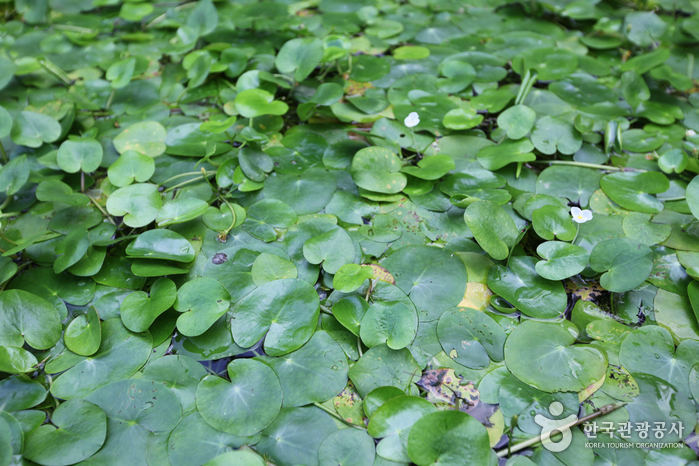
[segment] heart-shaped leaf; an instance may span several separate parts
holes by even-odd
[[[390,348],[396,350],[406,347],[414,340],[417,331],[418,319],[416,312],[400,302],[377,302],[370,306],[360,323],[360,336],[365,345],[371,348],[384,343]]]
[[[288,110],[288,105],[283,102],[274,100],[274,96],[268,92],[261,89],[247,89],[237,94],[235,101],[236,108],[241,115],[247,118],[252,118],[264,115],[284,115]]]
[[[58,139],[61,134],[61,129],[60,125],[55,119],[50,116],[39,113],[28,111],[23,111],[15,117],[10,134],[13,142],[18,145],[22,145],[33,148],[38,148],[44,143],[49,143]]]
[[[348,366],[346,357],[340,346],[324,331],[317,331],[309,341],[298,350],[276,358],[262,358],[261,360],[271,367],[279,378],[283,395],[283,407],[289,407],[303,406],[316,402],[325,402],[341,392],[347,383],[347,376]]]
[[[75,173],[80,171],[87,172],[93,172],[99,167],[102,160],[103,152],[101,144],[97,141],[93,139],[77,139],[73,140],[68,140],[62,143],[57,154],[57,162],[60,168],[66,172],[71,173]]]
[[[252,435],[261,431],[271,423],[280,411],[282,400],[282,391],[278,377],[271,368],[261,362],[248,359],[238,359],[229,363],[227,369],[230,382],[213,375],[206,376],[199,384],[196,397],[198,410],[207,423],[220,430],[236,435]]]
[[[535,147],[528,139],[521,139],[516,141],[511,140],[507,140],[497,145],[483,147],[478,153],[477,157],[480,164],[484,167],[490,170],[497,170],[511,163],[518,162],[530,162],[536,160],[536,156],[531,152]]]
[[[536,148],[542,153],[550,155],[559,152],[563,154],[573,154],[579,150],[582,146],[582,137],[572,125],[561,119],[550,116],[544,116],[536,122],[531,135],[531,140]]]
[[[47,424],[40,427],[28,436],[23,454],[28,459],[43,465],[54,466],[68,465],[80,462],[90,457],[100,449],[105,441],[107,433],[107,419],[103,410],[94,404],[81,399],[73,399],[61,404],[54,412],[51,418],[51,424]]]
[[[145,232],[141,234],[132,242],[126,247],[126,254],[134,258],[144,258],[151,259],[172,260],[178,262],[189,262],[193,260],[195,256],[195,251],[191,243],[179,234],[171,230],[165,229],[153,229]]]
[[[117,151],[122,154],[129,150],[133,150],[154,158],[165,151],[166,147],[164,142],[167,135],[167,132],[161,124],[155,121],[143,121],[131,125],[125,129],[114,138],[113,143]]]
[[[298,279],[283,279],[269,282],[254,290],[232,308],[233,316],[231,329],[235,342],[242,347],[250,347],[266,335],[264,345],[266,353],[273,356],[279,356],[297,349],[310,339],[314,331],[320,308],[318,295],[311,285]]]
[[[21,347],[26,343],[33,348],[42,350],[50,348],[60,339],[61,329],[59,314],[55,307],[45,300],[31,293],[21,290],[8,290],[0,293],[0,327],[4,330],[0,335],[0,345],[14,347]]]
[[[179,198],[168,202],[159,210],[155,220],[160,228],[162,227],[174,224],[183,223],[194,219],[204,214],[210,205],[201,199],[191,198]]]
[[[489,366],[491,359],[496,362],[502,361],[504,357],[503,351],[506,338],[505,332],[500,325],[485,313],[471,309],[452,309],[442,314],[437,327],[437,333],[439,341],[446,354],[460,364],[473,369],[482,369]]]
[[[653,253],[649,247],[626,238],[615,238],[600,242],[593,248],[590,257],[590,266],[597,272],[604,272],[600,279],[600,283],[605,289],[615,292],[624,292],[629,291],[639,286],[648,278],[653,266]]]
[[[65,330],[64,339],[66,347],[76,354],[83,356],[89,356],[95,353],[99,349],[101,342],[101,326],[99,317],[93,305],[87,313],[79,315],[73,319]]]
[[[154,282],[150,289],[150,296],[144,292],[140,291],[132,293],[125,298],[121,305],[121,318],[125,327],[134,332],[145,332],[159,316],[170,308],[175,302],[178,296],[176,293],[177,289],[173,281],[167,278],[160,278]]]
[[[358,151],[353,158],[351,168],[352,178],[359,187],[375,192],[389,194],[400,192],[407,185],[407,178],[404,174],[400,172],[402,165],[397,155],[387,148],[379,147],[368,147]]]
[[[329,273],[334,274],[343,266],[354,261],[355,253],[354,245],[348,233],[341,228],[337,228],[310,239],[303,244],[303,254],[306,260],[312,264],[322,264],[323,269]]]
[[[371,279],[374,275],[373,271],[370,267],[352,263],[348,263],[339,268],[333,279],[333,288],[344,293],[350,293],[360,287],[367,279]]]
[[[127,150],[119,156],[115,162],[111,164],[108,170],[109,181],[114,185],[118,187],[123,187],[136,182],[144,182],[149,180],[155,171],[155,164],[152,158],[133,150]]]
[[[509,214],[496,203],[488,200],[475,202],[468,206],[464,213],[464,219],[479,245],[492,257],[497,260],[502,260],[508,258],[509,250],[514,246],[519,233],[518,229]]]
[[[567,300],[565,291],[561,282],[547,280],[536,273],[535,266],[536,259],[529,256],[512,256],[509,261],[509,269],[502,265],[495,265],[489,269],[487,281],[488,287],[522,312],[532,317],[541,318],[552,318],[560,315],[565,311]]]
[[[559,241],[548,241],[541,244],[537,247],[537,252],[544,260],[537,262],[535,268],[537,273],[542,277],[548,280],[561,280],[578,274],[583,271],[588,264],[589,254],[587,250],[579,246]]]
[[[120,188],[109,196],[106,206],[109,213],[116,216],[123,216],[125,224],[133,228],[138,228],[147,225],[155,219],[162,205],[162,199],[156,185],[143,183],[131,185]]]
[[[230,307],[230,296],[228,292],[219,282],[213,279],[200,277],[186,283],[177,290],[177,298],[173,306],[178,312],[182,313],[177,320],[177,328],[184,336],[196,336],[200,335],[210,328]]]
[[[536,112],[526,105],[516,105],[507,109],[498,116],[497,120],[499,127],[504,129],[507,133],[508,138],[515,140],[525,137],[531,130],[536,120]]]
[[[290,40],[283,45],[276,57],[275,64],[280,73],[293,74],[295,81],[301,81],[307,77],[320,62],[323,57],[324,52],[322,43],[318,38],[299,38]]]
[[[574,345],[578,332],[574,325],[568,321],[558,322],[539,322],[530,320],[522,323],[513,330],[505,344],[505,361],[509,370],[520,380],[545,392],[573,391],[578,392],[599,381],[605,376],[607,364],[605,355],[598,350],[584,345]]]
[[[601,186],[604,191],[611,199],[622,207],[634,211],[646,213],[658,213],[663,210],[663,205],[653,194],[663,193],[670,188],[669,180],[664,174],[657,172],[623,172],[621,173],[615,173],[604,176],[601,180]]]

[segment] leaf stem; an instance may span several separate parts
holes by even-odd
[[[580,223],[576,223],[577,229],[576,228],[576,233],[572,241],[571,240],[571,244],[575,245],[575,240],[576,240],[579,233],[580,227]]]
[[[646,170],[639,169],[627,167],[619,167],[596,164],[581,162],[570,161],[552,160],[538,160],[527,163],[541,163],[564,165],[577,166],[597,169],[611,171],[636,171],[645,172]]]
[[[109,213],[104,210],[95,199],[90,196],[87,196],[90,200],[104,216],[106,216],[108,220],[111,224],[116,225],[116,223]]]
[[[179,174],[171,177],[162,182],[157,185],[158,187],[162,186],[175,179],[180,178],[185,176],[196,175],[202,175],[202,171],[195,171],[191,172],[188,172]],[[214,172],[216,171],[207,171],[207,175],[216,173]]]
[[[73,84],[73,82],[67,75],[67,74],[47,58],[38,59],[38,63],[47,71],[52,74],[61,81],[65,84],[69,86]]]
[[[610,413],[626,405],[624,401],[623,403],[618,403],[606,405],[595,412],[589,415],[544,433],[540,435],[517,444],[503,449],[497,452],[497,457],[501,458],[510,456],[511,454],[548,439],[555,434],[584,423],[590,420]]]
[[[6,163],[9,161],[5,150],[3,145],[1,141],[0,142],[0,154],[2,157],[4,163]]]
[[[167,193],[172,191],[180,187],[197,181],[201,181],[199,176],[196,177],[188,180],[178,184],[172,186],[163,191],[165,192],[163,193]],[[211,176],[215,173],[211,172],[206,175],[208,176],[206,177]],[[202,174],[198,172],[200,175]]]
[[[335,412],[332,411],[319,403],[315,402],[314,401],[313,405],[319,408],[327,413],[331,416],[349,426],[352,427],[362,430],[366,430],[366,429],[362,427],[355,424],[350,423],[340,416]]]

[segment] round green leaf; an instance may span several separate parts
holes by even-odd
[[[688,185],[686,189],[686,200],[688,205],[691,212],[695,217],[699,219],[699,179],[695,176]]]
[[[123,187],[136,182],[143,182],[148,181],[155,171],[155,164],[153,159],[141,153],[131,150],[127,150],[119,156],[115,162],[109,166],[108,171],[109,182],[118,187]]]
[[[243,229],[247,231],[251,235],[266,242],[274,241],[277,237],[276,228],[287,228],[297,222],[297,216],[293,209],[283,202],[275,199],[264,199],[250,206],[247,211],[247,216],[243,224]]]
[[[531,130],[536,120],[536,112],[526,105],[516,105],[509,108],[500,114],[497,119],[498,126],[506,131],[508,138],[515,140],[525,137]]]
[[[38,364],[36,357],[28,351],[18,347],[4,346],[0,346],[0,372],[4,372],[14,374],[26,373],[34,370],[34,369]]]
[[[100,320],[96,310],[93,305],[87,313],[81,314],[74,318],[65,330],[64,339],[66,347],[76,354],[83,356],[89,356],[95,353],[99,349],[101,342],[101,329]]]
[[[105,441],[107,430],[107,419],[105,413],[99,406],[81,399],[73,399],[61,404],[54,412],[51,418],[51,423],[42,426],[27,437],[23,455],[27,459],[46,466],[64,466],[74,464],[89,458],[101,448]]]
[[[18,145],[21,145],[33,148],[38,148],[44,143],[49,143],[58,139],[61,134],[61,126],[55,119],[50,116],[29,111],[23,111],[15,117],[10,134],[13,142]]]
[[[177,298],[173,306],[178,312],[182,313],[177,320],[177,328],[184,336],[197,336],[202,334],[212,326],[221,316],[227,312],[230,306],[230,296],[227,290],[215,279],[200,277],[186,283],[177,290]]]
[[[460,411],[440,411],[425,416],[418,420],[413,426],[408,437],[408,453],[411,461],[420,466],[425,466],[436,464],[447,466],[456,466],[464,464],[487,464],[491,456],[489,436],[484,426],[476,419],[467,414]]]
[[[263,431],[262,438],[255,448],[257,452],[270,458],[276,464],[302,464],[312,466],[318,465],[318,452],[321,444],[327,437],[338,430],[331,417],[320,409],[315,407],[306,407],[302,408],[283,408],[272,424]]]
[[[440,344],[446,354],[460,364],[473,369],[483,369],[489,366],[491,359],[496,362],[502,361],[504,357],[503,351],[506,338],[505,332],[501,326],[485,313],[472,309],[462,309],[456,308],[443,313],[436,328]]]
[[[399,60],[415,60],[422,59],[426,58],[430,56],[430,51],[428,48],[420,46],[403,46],[396,48],[393,52],[393,57]]]
[[[183,223],[194,219],[204,214],[210,205],[201,199],[191,198],[179,198],[168,202],[159,210],[155,220],[160,228],[162,227],[174,224]]]
[[[656,194],[663,193],[670,188],[669,180],[664,174],[657,172],[621,172],[607,175],[601,179],[601,186],[604,191],[611,199],[622,207],[634,211],[646,213],[658,213],[663,210],[663,203],[650,194]]]
[[[315,213],[322,209],[330,202],[336,189],[336,180],[326,171],[319,168],[310,168],[299,175],[295,174],[287,174],[273,173],[265,180],[263,193],[267,199],[277,199],[292,207],[298,215],[302,215]]]
[[[330,274],[334,274],[343,266],[353,261],[355,257],[355,248],[351,238],[347,232],[341,228],[337,228],[305,241],[303,248],[303,254],[306,260],[312,264],[322,264],[323,269]]]
[[[373,270],[369,267],[351,263],[350,264],[346,264],[339,268],[333,279],[333,288],[344,293],[350,293],[360,287],[368,279],[373,278]]]
[[[537,247],[537,254],[544,259],[536,263],[535,269],[540,276],[548,280],[561,280],[581,273],[587,266],[589,258],[589,254],[587,250],[579,246],[559,241],[548,241],[541,244]]]
[[[672,229],[671,225],[652,223],[650,214],[631,212],[623,217],[622,224],[624,232],[628,238],[648,246],[652,246],[656,244],[661,243],[669,237]]]
[[[567,209],[559,205],[547,205],[533,210],[532,217],[532,222],[535,232],[544,239],[549,240],[556,238],[565,241],[571,241],[575,238],[577,230]]]
[[[321,40],[309,37],[310,38],[298,38],[287,41],[281,48],[275,59],[275,65],[280,72],[286,74],[293,74],[295,81],[301,81],[310,75],[313,70],[320,62],[323,57],[324,52]]]
[[[241,454],[247,453],[254,458],[256,455],[242,450],[236,451],[230,451],[245,444],[254,444],[261,436],[247,437],[242,437],[223,432],[214,428],[206,422],[197,411],[185,417],[182,421],[169,435],[167,439],[167,457],[171,466],[185,466],[193,464],[200,464],[204,461],[211,460],[205,464],[220,466],[235,465],[248,466],[248,464],[255,466],[264,466],[264,464],[241,462]],[[231,462],[223,462],[229,452],[236,454]],[[216,461],[221,458],[221,462]]]
[[[361,322],[360,337],[366,346],[371,347],[386,343],[389,348],[396,350],[406,347],[414,340],[417,331],[418,319],[416,312],[400,302],[377,302],[369,307]]]
[[[377,455],[387,460],[397,462],[410,462],[407,449],[407,441],[410,430],[419,419],[437,411],[433,404],[422,398],[414,396],[400,396],[389,400],[381,406],[371,418],[366,432],[373,437],[382,439],[377,446]]]
[[[283,102],[274,100],[274,96],[268,92],[261,89],[247,89],[237,94],[235,101],[235,106],[241,116],[248,118],[252,118],[264,115],[284,115],[288,110],[288,105]]]
[[[379,147],[368,147],[358,151],[355,155],[352,161],[351,170],[352,177],[356,184],[360,187],[367,190],[380,193],[391,194],[400,192],[407,185],[407,177],[402,173],[400,173],[402,166],[401,162],[397,155],[387,148]]]
[[[484,116],[479,114],[472,108],[468,109],[459,108],[450,110],[445,114],[442,123],[446,128],[454,130],[464,130],[476,127],[483,121]]]
[[[572,155],[582,147],[582,137],[571,124],[561,119],[550,116],[545,116],[536,122],[531,135],[531,140],[536,148],[544,154],[551,155],[557,152],[564,154]]]
[[[20,290],[8,290],[0,293],[0,326],[3,330],[0,334],[0,346],[21,347],[26,343],[33,348],[42,350],[51,348],[60,338],[62,329],[60,323],[61,319],[55,307],[45,300],[31,293]]]
[[[7,162],[0,170],[0,191],[5,191],[7,195],[11,195],[20,190],[27,181],[30,175],[29,164],[26,155],[22,155]]]
[[[233,317],[231,329],[235,342],[242,347],[250,347],[266,335],[264,343],[265,352],[272,356],[279,356],[298,349],[311,338],[315,329],[319,313],[319,298],[314,288],[306,282],[298,279],[283,279],[266,283],[253,291],[235,305],[232,309]]]
[[[333,305],[332,310],[334,316],[342,325],[355,335],[359,336],[361,322],[369,307],[367,301],[358,296],[353,296],[351,295],[342,299]],[[338,273],[335,277],[336,277],[340,274]],[[357,264],[349,264],[353,265]]]
[[[573,391],[578,392],[584,389],[603,378],[606,372],[607,364],[605,355],[598,350],[584,345],[574,345],[578,332],[574,324],[568,321],[556,322],[540,322],[528,320],[522,323],[513,330],[505,344],[505,361],[509,370],[520,380],[545,392]]]
[[[318,455],[319,465],[331,464],[341,466],[360,466],[374,464],[375,454],[375,447],[373,439],[363,431],[355,429],[343,429],[328,436],[322,443],[319,450]]]
[[[587,168],[572,166],[553,165],[547,168],[539,175],[536,185],[536,192],[540,194],[547,194],[556,197],[561,197],[566,198],[574,203],[579,203],[581,207],[586,207],[592,194],[599,189],[601,176],[599,172],[595,170]]]
[[[234,228],[242,224],[246,217],[246,210],[237,204],[231,204],[232,210],[226,203],[217,208],[212,206],[208,208],[202,216],[203,223],[210,229],[218,231],[223,231],[229,228]]]
[[[291,262],[274,254],[262,253],[254,261],[251,269],[252,279],[256,286],[260,286],[264,284],[275,280],[289,278],[297,278],[298,274],[296,266]]]
[[[117,151],[122,154],[129,150],[133,150],[154,158],[165,151],[166,147],[164,142],[167,135],[167,132],[161,124],[155,121],[143,121],[131,125],[125,129],[114,138],[113,143]]]
[[[193,260],[195,256],[195,251],[190,242],[176,232],[166,229],[153,229],[145,232],[141,234],[132,242],[126,247],[126,253],[131,257],[140,258],[170,260],[178,262],[189,262]]]
[[[76,173],[80,171],[88,173],[97,170],[102,160],[103,152],[102,145],[97,141],[93,139],[77,139],[73,140],[68,140],[62,143],[57,154],[57,163],[62,170],[69,173]]]
[[[155,219],[162,205],[162,200],[156,185],[143,183],[131,185],[120,188],[109,196],[106,204],[107,210],[111,215],[124,217],[124,223],[133,228],[139,228],[147,225]]]
[[[502,260],[508,257],[510,248],[514,247],[519,234],[517,227],[509,214],[496,203],[488,200],[475,202],[468,206],[464,213],[464,219],[479,245],[492,257],[497,260]]]
[[[0,402],[6,412],[11,412],[29,409],[44,401],[47,395],[47,392],[43,385],[37,381],[23,376],[11,376],[0,381]]]
[[[114,318],[103,321],[101,327],[101,344],[98,352],[87,358],[80,357],[73,362],[74,366],[56,378],[51,386],[51,393],[58,398],[69,399],[84,397],[90,394],[98,388],[115,381],[130,377],[148,360],[151,352],[152,337],[148,334],[134,334],[128,331],[122,324],[120,318]],[[58,372],[66,369],[60,368]],[[47,367],[47,372],[52,372]]]
[[[416,307],[421,321],[437,320],[444,310],[457,306],[463,298],[468,280],[464,261],[444,250],[428,246],[406,246],[393,253],[381,264],[393,275],[397,287],[407,294]],[[385,299],[390,302],[399,299]]]
[[[247,359],[239,359],[231,362],[227,370],[230,382],[216,376],[211,375],[204,378],[198,386],[196,398],[198,410],[207,423],[219,430],[239,436],[253,435],[261,431],[271,423],[280,411],[282,400],[282,392],[279,380],[272,369],[266,365],[258,361]]]
[[[168,388],[157,382],[149,380],[138,379],[132,380],[126,379],[111,383],[100,388],[89,395],[86,399],[102,408],[111,422],[116,420],[145,429],[151,432],[169,432],[181,421],[181,407],[176,398]]]
[[[55,251],[58,255],[53,265],[53,269],[55,273],[60,273],[78,262],[84,256],[88,249],[89,245],[89,240],[87,232],[84,228],[80,227],[72,231],[62,239],[60,243],[56,246]]]
[[[120,310],[121,318],[126,328],[134,332],[143,332],[147,330],[158,317],[172,306],[177,298],[176,287],[173,281],[167,278],[160,278],[153,283],[150,290],[150,296],[144,292],[138,291],[130,294],[123,300]]]
[[[289,407],[303,406],[316,402],[324,402],[339,394],[347,384],[347,378],[348,366],[346,357],[340,346],[325,331],[317,331],[309,341],[298,350],[276,358],[265,358],[261,360],[273,369],[279,379],[283,395],[283,407]]]
[[[417,166],[413,166],[409,165],[402,168],[402,172],[424,180],[437,180],[455,168],[455,165],[452,157],[444,154],[438,154],[433,156],[425,157],[418,162]]]
[[[600,279],[600,283],[605,289],[615,292],[624,292],[629,291],[641,285],[649,276],[653,266],[653,253],[649,247],[627,238],[614,238],[597,243],[590,254],[590,265],[595,272],[604,272]]]
[[[623,340],[619,352],[619,360],[623,367],[633,374],[638,373],[652,375],[671,384],[686,396],[690,398],[691,394],[688,381],[690,372],[699,357],[699,342],[692,340],[683,340],[676,349],[672,336],[668,330],[659,326],[649,326],[636,329]]]
[[[510,258],[509,269],[502,265],[495,265],[491,267],[488,273],[487,283],[489,288],[525,314],[537,318],[550,318],[557,317],[565,311],[567,303],[566,294],[562,282],[548,280],[538,275],[535,269],[536,258],[529,256],[514,256]]]
[[[393,350],[384,345],[378,345],[366,352],[349,370],[349,376],[360,395],[364,397],[373,390],[379,387],[390,386],[405,390],[414,379],[414,374],[419,374],[420,369],[408,349]]]
[[[511,163],[520,162],[530,162],[536,160],[536,156],[531,152],[535,146],[527,139],[522,139],[517,141],[507,140],[497,145],[483,147],[478,153],[477,157],[480,164],[487,169],[492,170],[498,170]]]

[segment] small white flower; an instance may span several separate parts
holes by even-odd
[[[580,223],[584,223],[592,219],[594,214],[589,210],[582,210],[577,207],[571,207],[571,214],[575,222]]]
[[[412,112],[405,118],[404,123],[406,127],[411,128],[417,126],[420,122],[419,116],[417,112]]]
[[[687,129],[685,135],[687,137],[691,137],[696,135],[697,134],[696,131],[695,131],[691,129]]]

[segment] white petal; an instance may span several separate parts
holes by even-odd
[[[686,137],[691,137],[696,135],[697,134],[694,130],[690,129],[689,128],[686,132]]]
[[[576,207],[572,207],[570,211],[572,216],[575,217],[579,216],[581,213],[582,212],[580,208]]]
[[[587,221],[592,220],[593,216],[592,212],[589,210],[583,210],[582,213],[582,215],[585,221]]]
[[[577,223],[585,223],[586,220],[582,219],[581,218],[577,216],[573,216],[572,219]]]
[[[404,122],[405,126],[411,128],[418,125],[420,122],[419,116],[417,112],[412,112],[405,118]]]

